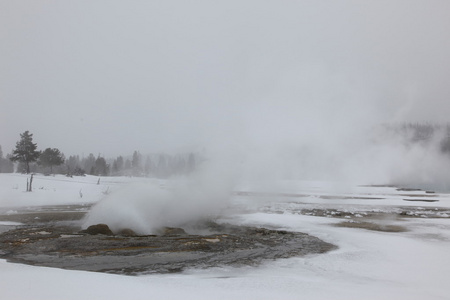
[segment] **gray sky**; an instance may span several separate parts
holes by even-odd
[[[68,155],[75,154],[102,153],[108,157],[131,154],[135,149],[143,152],[199,150],[203,148],[262,147],[287,144],[301,140],[318,140],[349,136],[354,132],[382,122],[419,121],[449,122],[450,109],[450,0],[284,1],[253,0],[245,1],[132,1],[102,0],[86,1],[0,0],[0,143],[4,153],[10,153],[22,132],[30,129],[40,149],[56,147]]]

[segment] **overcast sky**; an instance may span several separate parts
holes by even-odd
[[[186,151],[214,147],[238,147],[248,145],[288,144],[302,139],[351,135],[353,131],[385,122],[417,121],[448,122],[450,113],[450,1],[425,0],[285,1],[254,0],[242,1],[129,1],[107,0],[73,1],[31,0],[0,0],[0,144],[5,154],[11,151],[22,132],[29,130],[40,148],[57,147],[67,155],[101,153],[108,157],[131,154],[135,149],[145,153],[164,151]]]

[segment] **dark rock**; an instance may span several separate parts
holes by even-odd
[[[108,226],[109,225],[103,224],[96,224],[98,225],[93,225],[89,226],[86,230],[81,231],[81,233],[86,233],[92,235],[102,234],[105,235],[114,235],[113,233]]]

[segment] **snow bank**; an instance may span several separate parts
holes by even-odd
[[[27,183],[27,179],[30,179],[30,175],[5,173],[7,174],[0,174],[0,207],[55,205],[71,204],[92,203],[99,201],[104,195],[112,190],[119,185],[132,181],[132,178],[122,177],[105,177],[101,178],[96,176],[81,176],[67,177],[62,175],[48,176],[37,174],[33,176],[33,188],[32,192],[26,192]]]

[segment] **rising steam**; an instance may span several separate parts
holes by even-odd
[[[231,181],[227,180],[225,176],[210,173],[211,169],[204,168],[188,178],[166,181],[152,181],[129,184],[121,187],[109,194],[92,208],[85,220],[84,227],[101,223],[107,224],[114,233],[124,229],[131,229],[139,234],[158,234],[163,227],[180,227],[186,223],[216,216],[228,203],[232,189]]]
[[[113,231],[129,228],[140,234],[155,234],[164,227],[177,227],[189,222],[217,216],[228,203],[234,190],[245,186],[262,191],[277,191],[279,182],[286,180],[336,180],[359,184],[394,184],[441,190],[449,190],[450,166],[449,149],[445,148],[450,144],[448,132],[439,130],[425,138],[416,139],[414,134],[404,133],[384,127],[345,140],[342,135],[335,139],[326,140],[325,135],[316,141],[304,137],[289,143],[280,143],[273,145],[261,143],[253,148],[245,147],[246,152],[228,148],[221,149],[228,154],[212,158],[203,164],[201,168],[188,178],[160,181],[156,180],[126,185],[113,191],[92,208],[85,221],[84,226],[102,223],[108,224]],[[215,147],[214,153],[221,152]],[[447,146],[442,141],[448,141]]]

